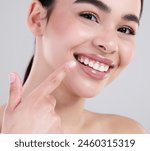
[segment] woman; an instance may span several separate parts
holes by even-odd
[[[17,74],[13,73],[10,76],[10,92],[9,101],[6,106],[1,108],[1,132],[4,133],[143,133],[145,132],[142,126],[133,120],[128,118],[117,115],[101,114],[91,112],[84,109],[84,98],[90,98],[96,96],[104,87],[115,79],[118,75],[130,62],[134,54],[135,44],[135,35],[137,31],[142,11],[143,4],[143,0],[104,0],[38,0],[32,0],[28,15],[28,27],[35,37],[36,41],[34,59],[32,59],[26,73],[23,87]]]

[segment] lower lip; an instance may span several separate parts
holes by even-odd
[[[81,69],[90,77],[97,80],[101,80],[105,78],[107,73],[105,72],[103,72],[97,71],[93,69],[88,66],[86,66],[77,61]]]

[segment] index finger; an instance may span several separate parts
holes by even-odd
[[[67,74],[67,73],[71,72],[72,69],[76,66],[76,62],[74,61],[70,61],[66,63],[59,68],[55,70],[52,74],[48,76],[48,78],[37,87],[33,92],[33,93],[40,94],[40,96],[43,95],[41,96],[45,95],[44,96],[51,93],[60,85],[62,81],[65,77]]]

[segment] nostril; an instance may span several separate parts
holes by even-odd
[[[98,45],[98,47],[99,47],[106,51],[106,48],[102,45]]]
[[[113,50],[112,48],[101,45],[98,45],[99,50],[100,50],[106,53],[113,53],[117,50]]]

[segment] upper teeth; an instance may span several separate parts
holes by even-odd
[[[85,64],[86,65],[90,66],[92,68],[101,72],[107,72],[109,68],[109,65],[107,65],[103,63],[97,62],[93,60],[91,60],[88,58],[81,56],[79,57],[78,58],[78,59],[80,62]]]

